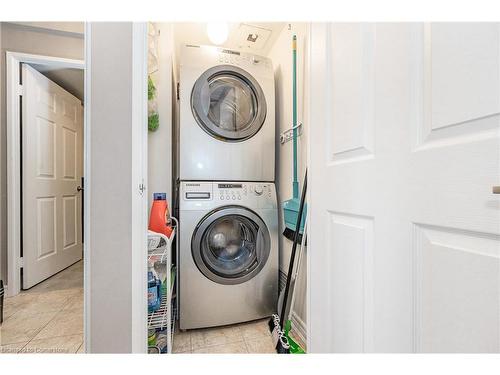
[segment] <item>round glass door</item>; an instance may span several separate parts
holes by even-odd
[[[262,90],[255,79],[245,71],[237,67],[226,65],[211,68],[199,77],[194,86],[191,97],[191,102],[193,113],[197,122],[204,131],[221,140],[237,142],[250,138],[258,132],[264,123],[267,108]]]
[[[236,284],[244,282],[258,274],[265,264],[268,258],[270,250],[270,239],[268,230],[260,217],[251,211],[240,206],[231,206],[213,211],[204,218],[197,227],[193,235],[192,244],[192,250],[193,258],[197,266],[204,275],[213,281],[223,284]]]

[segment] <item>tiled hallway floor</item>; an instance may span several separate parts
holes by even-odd
[[[78,353],[83,351],[83,260],[30,289],[21,293],[15,297],[5,298],[4,303],[4,321],[0,328],[0,353]]]
[[[177,329],[174,338],[173,353],[230,353],[234,354],[251,353],[276,353],[272,343],[271,335],[268,329],[268,319],[265,319],[257,321],[228,326],[185,331],[183,332]]]

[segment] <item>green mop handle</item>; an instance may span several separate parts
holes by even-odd
[[[297,39],[296,35],[293,35],[292,47],[293,59],[293,86],[292,90],[293,98],[293,198],[298,200],[299,194],[299,186],[297,172],[297,108],[297,84],[296,80],[297,71],[296,73],[297,57]]]

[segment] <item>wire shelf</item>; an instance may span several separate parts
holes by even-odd
[[[166,288],[162,288],[161,305],[156,311],[148,313],[148,329],[157,329],[162,330],[167,328],[169,323],[168,314],[172,309],[171,302],[172,298],[168,298],[172,296],[175,281],[175,277],[176,271],[174,266],[171,271],[171,275],[170,294],[168,294]]]
[[[176,227],[174,227],[170,236],[170,238],[162,234],[150,231],[148,233],[148,261],[153,262],[165,262],[169,254],[173,242],[176,234]]]
[[[178,221],[174,217],[170,217],[174,223],[170,237],[155,232],[149,231],[148,236],[148,262],[153,268],[156,263],[166,263],[166,269],[170,271],[170,276],[165,279],[165,288],[162,288],[161,303],[159,308],[155,311],[148,314],[147,325],[149,329],[154,329],[158,331],[167,331],[167,353],[172,353],[173,337],[175,327],[177,311],[177,300],[175,292],[177,287],[176,278],[176,267],[172,263],[172,244],[176,241],[176,250],[179,246],[178,229]],[[160,352],[158,347],[150,347],[150,352]]]

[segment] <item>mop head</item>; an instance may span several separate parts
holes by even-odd
[[[273,314],[268,322],[269,330],[272,333],[275,329],[275,327],[279,327],[280,325],[280,319],[278,315],[277,314]]]
[[[274,346],[278,354],[290,354],[290,347],[287,336],[285,334],[281,329],[280,324],[280,319],[277,314],[273,314],[268,323],[272,336]]]

